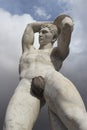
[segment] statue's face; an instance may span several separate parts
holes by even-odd
[[[53,35],[51,31],[50,32],[49,28],[45,27],[41,29],[39,33],[39,41],[40,45],[44,45],[43,46],[48,44],[51,43],[52,43]]]

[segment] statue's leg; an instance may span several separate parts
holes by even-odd
[[[51,130],[68,130],[58,116],[53,112],[49,109],[48,110],[48,111],[50,123]]]
[[[18,85],[9,103],[7,110],[5,119],[5,123],[4,130],[32,130],[34,124],[38,116],[40,109],[40,100],[32,95],[31,90],[31,81],[30,81],[26,79],[22,79]]]
[[[83,102],[81,97],[79,93],[75,87],[71,82],[70,80],[69,80],[61,74],[55,71],[50,72],[46,77],[45,76],[46,84],[44,94],[45,99],[48,105],[51,110],[52,111],[60,118],[63,123],[68,129],[69,130],[87,130],[87,113]]]

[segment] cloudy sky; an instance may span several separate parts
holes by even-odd
[[[28,23],[36,21],[47,21],[45,20],[51,21],[55,19],[55,17],[59,15],[64,13],[68,14],[73,17],[74,23],[74,29],[71,42],[70,49],[70,54],[66,60],[64,62],[61,72],[62,73],[72,81],[76,86],[82,97],[87,109],[87,56],[87,17],[86,19],[87,13],[86,15],[87,1],[85,0],[0,0],[0,130],[2,130],[3,122],[7,105],[11,96],[12,96],[13,92],[16,87],[18,83],[18,69],[19,59],[21,55],[21,40],[23,32],[27,24]],[[47,113],[47,107],[45,106],[42,110],[39,117],[37,122],[33,130],[38,130],[43,129],[41,130],[46,130],[50,129],[49,126],[48,118]]]

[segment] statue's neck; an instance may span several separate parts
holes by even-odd
[[[51,49],[52,47],[52,43],[49,43],[49,44],[42,46],[41,45],[39,49]]]

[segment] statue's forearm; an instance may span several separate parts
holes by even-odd
[[[71,36],[73,28],[73,22],[71,18],[67,17],[62,21],[61,25],[62,23],[61,28],[61,32],[58,39],[58,46],[59,50],[61,53],[62,58],[63,57],[66,57],[66,55],[69,51],[69,46],[71,38]]]
[[[42,25],[46,24],[47,23],[48,24],[53,22],[49,21],[45,21],[47,22],[43,21],[45,22],[34,22],[29,24],[29,26],[31,26],[34,32],[35,33],[40,31]]]

